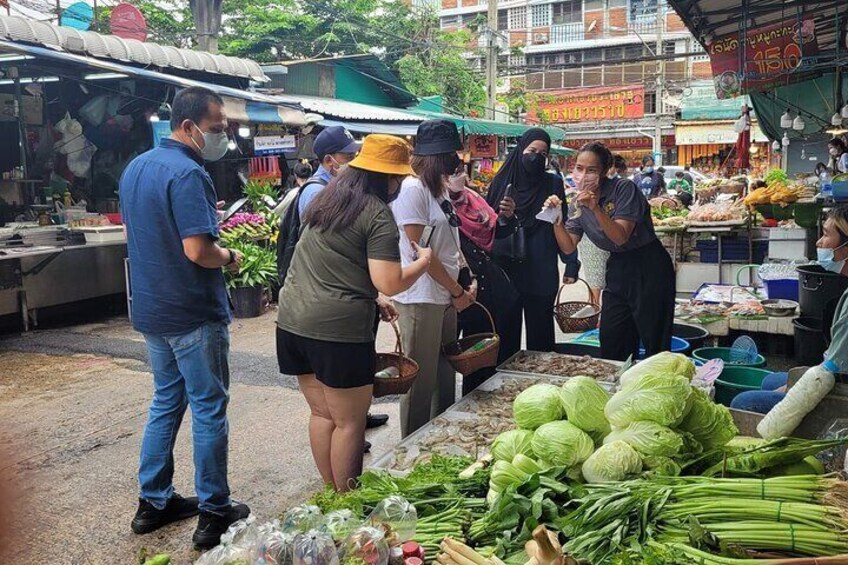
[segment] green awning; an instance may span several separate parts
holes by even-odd
[[[509,137],[519,137],[532,126],[508,122],[503,122],[464,117],[450,114],[426,111],[414,108],[408,110],[420,114],[432,119],[447,119],[453,121],[461,131],[467,134],[494,135]],[[541,127],[551,136],[552,140],[563,140],[567,133],[561,128],[550,126]]]
[[[555,155],[566,156],[571,156],[577,154],[576,150],[568,147],[562,146],[558,144],[554,143],[550,149],[550,153]]]

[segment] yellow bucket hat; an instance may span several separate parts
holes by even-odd
[[[393,175],[411,175],[413,172],[409,163],[410,159],[411,147],[405,140],[391,135],[381,134],[371,134],[365,137],[361,150],[355,159],[349,163],[349,166],[369,171]]]

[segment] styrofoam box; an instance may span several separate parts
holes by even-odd
[[[87,243],[124,242],[126,239],[123,226],[104,226],[100,227],[88,227],[76,228],[80,231],[84,232]]]
[[[768,255],[770,259],[791,260],[802,260],[806,258],[806,230],[799,228],[786,229],[784,228],[772,228],[769,232],[769,248]]]

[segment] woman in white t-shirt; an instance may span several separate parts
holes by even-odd
[[[442,353],[441,344],[457,339],[457,313],[471,305],[476,296],[476,282],[467,280],[465,289],[458,281],[462,260],[459,245],[458,225],[461,221],[453,209],[448,196],[447,180],[463,165],[457,153],[463,147],[455,123],[447,120],[432,120],[423,123],[418,127],[416,147],[413,151],[412,167],[418,176],[409,178],[403,183],[399,197],[390,204],[399,229],[402,267],[414,262],[414,251],[410,241],[417,241],[433,250],[430,268],[410,289],[393,297],[400,315],[399,320],[404,352],[419,364],[420,372],[410,391],[401,400],[401,428],[404,438],[446,410],[455,401],[456,373]],[[432,231],[428,241],[420,241],[427,225]]]

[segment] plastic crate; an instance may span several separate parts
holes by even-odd
[[[720,241],[722,241],[722,260],[725,262],[749,262],[748,249],[748,238],[725,238]],[[700,259],[702,263],[718,263],[718,240],[700,240],[696,243],[696,247],[700,254]],[[751,262],[756,263],[762,263],[766,256],[768,249],[768,241],[754,241],[751,248],[752,252]]]
[[[769,299],[780,299],[791,300],[797,302],[799,299],[799,281],[796,279],[779,279],[777,280],[770,280],[764,281],[767,295]]]

